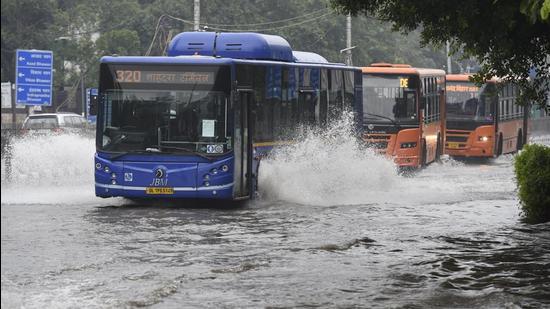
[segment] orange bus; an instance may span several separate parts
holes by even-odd
[[[489,80],[480,88],[468,79],[472,75],[464,74],[448,74],[446,88],[447,98],[447,110],[445,153],[453,157],[495,157],[502,154],[515,152],[521,149],[526,140],[527,116],[527,109],[515,104],[516,99],[519,92],[517,86],[509,83],[503,83],[498,79]]]
[[[367,146],[375,148],[377,152],[393,158],[395,163],[401,168],[416,168],[437,160],[443,151],[443,146],[445,127],[444,115],[445,101],[444,89],[445,83],[445,74],[444,70],[432,69],[414,68],[409,65],[399,64],[376,63],[362,68],[363,76],[363,128],[362,137]]]

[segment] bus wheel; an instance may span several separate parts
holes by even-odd
[[[501,133],[499,136],[499,137],[497,149],[497,156],[498,156],[502,155],[503,149],[503,138]]]
[[[421,167],[425,167],[427,164],[427,153],[426,144],[425,140],[422,140],[422,147],[421,151],[422,155],[421,162]]]
[[[258,160],[258,163],[256,167],[256,171],[254,175],[253,182],[253,189],[252,196],[251,196],[253,199],[258,198],[260,197],[259,188],[258,183],[259,185],[259,171],[261,160]]]
[[[517,147],[517,152],[519,152],[523,147],[523,137],[521,129],[520,131],[518,131],[517,142],[516,149]]]
[[[437,143],[436,154],[435,161],[439,162],[441,158],[442,153],[442,149],[441,144],[442,146],[441,140],[439,135],[438,134]]]

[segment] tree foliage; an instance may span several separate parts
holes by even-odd
[[[475,79],[479,83],[493,76],[499,76],[516,83],[523,89],[521,98],[523,103],[536,101],[542,106],[546,102],[549,90],[550,68],[550,21],[547,14],[550,0],[482,0],[447,1],[443,0],[410,1],[400,0],[331,0],[333,7],[340,12],[373,16],[392,23],[394,31],[408,32],[421,29],[421,44],[432,44],[440,46],[449,40],[455,51],[463,50],[465,55],[475,57],[483,64]],[[529,73],[534,67],[538,71],[533,83],[528,81]]]
[[[53,51],[55,72],[54,79],[55,88],[75,84],[83,73],[86,78],[87,87],[97,87],[98,59],[105,55],[144,55],[150,50],[151,55],[163,54],[168,39],[182,31],[193,31],[193,0],[122,0],[118,1],[98,0],[2,0],[2,81],[14,81],[14,57],[16,49],[40,49]],[[300,50],[317,52],[332,62],[344,62],[340,50],[346,47],[345,16],[337,14],[330,6],[329,0],[292,0],[270,1],[248,0],[235,1],[215,0],[201,0],[201,24],[215,31],[251,31],[280,35],[286,38],[295,50]],[[420,47],[420,31],[412,31],[406,35],[392,32],[390,24],[371,17],[357,16],[352,21],[352,44],[357,46],[353,51],[353,64],[361,66],[376,62],[408,63],[415,66],[444,68],[446,56],[442,48]]]
[[[514,168],[518,189],[518,194],[526,220],[533,222],[545,222],[550,221],[550,147],[533,143],[532,145],[526,145],[524,149],[514,160]]]

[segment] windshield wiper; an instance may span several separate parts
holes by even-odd
[[[398,129],[402,128],[401,127],[396,121],[391,118],[381,115],[370,113],[364,113],[367,115],[373,116],[384,119],[388,120]]]
[[[214,159],[202,154],[195,151],[190,150],[186,148],[179,147],[173,146],[164,146],[163,144],[162,148],[171,149],[185,152],[186,153],[193,154],[211,161]]]
[[[123,156],[130,154],[176,154],[173,152],[165,152],[160,150],[156,148],[146,148],[146,150],[137,150],[129,151],[118,153],[110,157],[110,160],[115,160]],[[210,161],[214,159],[207,156],[188,149],[179,147],[171,146],[162,146],[162,148],[172,149],[185,152],[191,154],[204,158]]]
[[[116,160],[116,159],[129,154],[144,154],[157,153],[160,151],[150,151],[150,148],[146,149],[148,150],[139,150],[129,151],[118,153],[110,157],[110,160]]]

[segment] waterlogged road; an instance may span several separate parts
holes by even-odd
[[[57,137],[42,145],[37,141],[20,141],[14,149],[14,178],[8,183],[2,178],[1,233],[1,308],[133,307],[150,306],[154,308],[210,307],[215,308],[269,307],[470,308],[542,308],[550,306],[550,224],[528,225],[521,222],[513,178],[512,155],[494,160],[464,163],[448,160],[430,166],[413,177],[397,176],[389,162],[355,149],[350,139],[331,143],[325,139],[312,138],[274,159],[262,163],[261,198],[236,208],[203,208],[161,203],[157,205],[136,205],[120,199],[100,200],[93,196],[92,170],[80,167],[86,164],[92,167],[93,142],[75,137]],[[68,144],[77,145],[62,156],[54,156],[56,147]],[[53,159],[41,163],[43,155]],[[24,183],[31,183],[34,189],[28,189]]]

